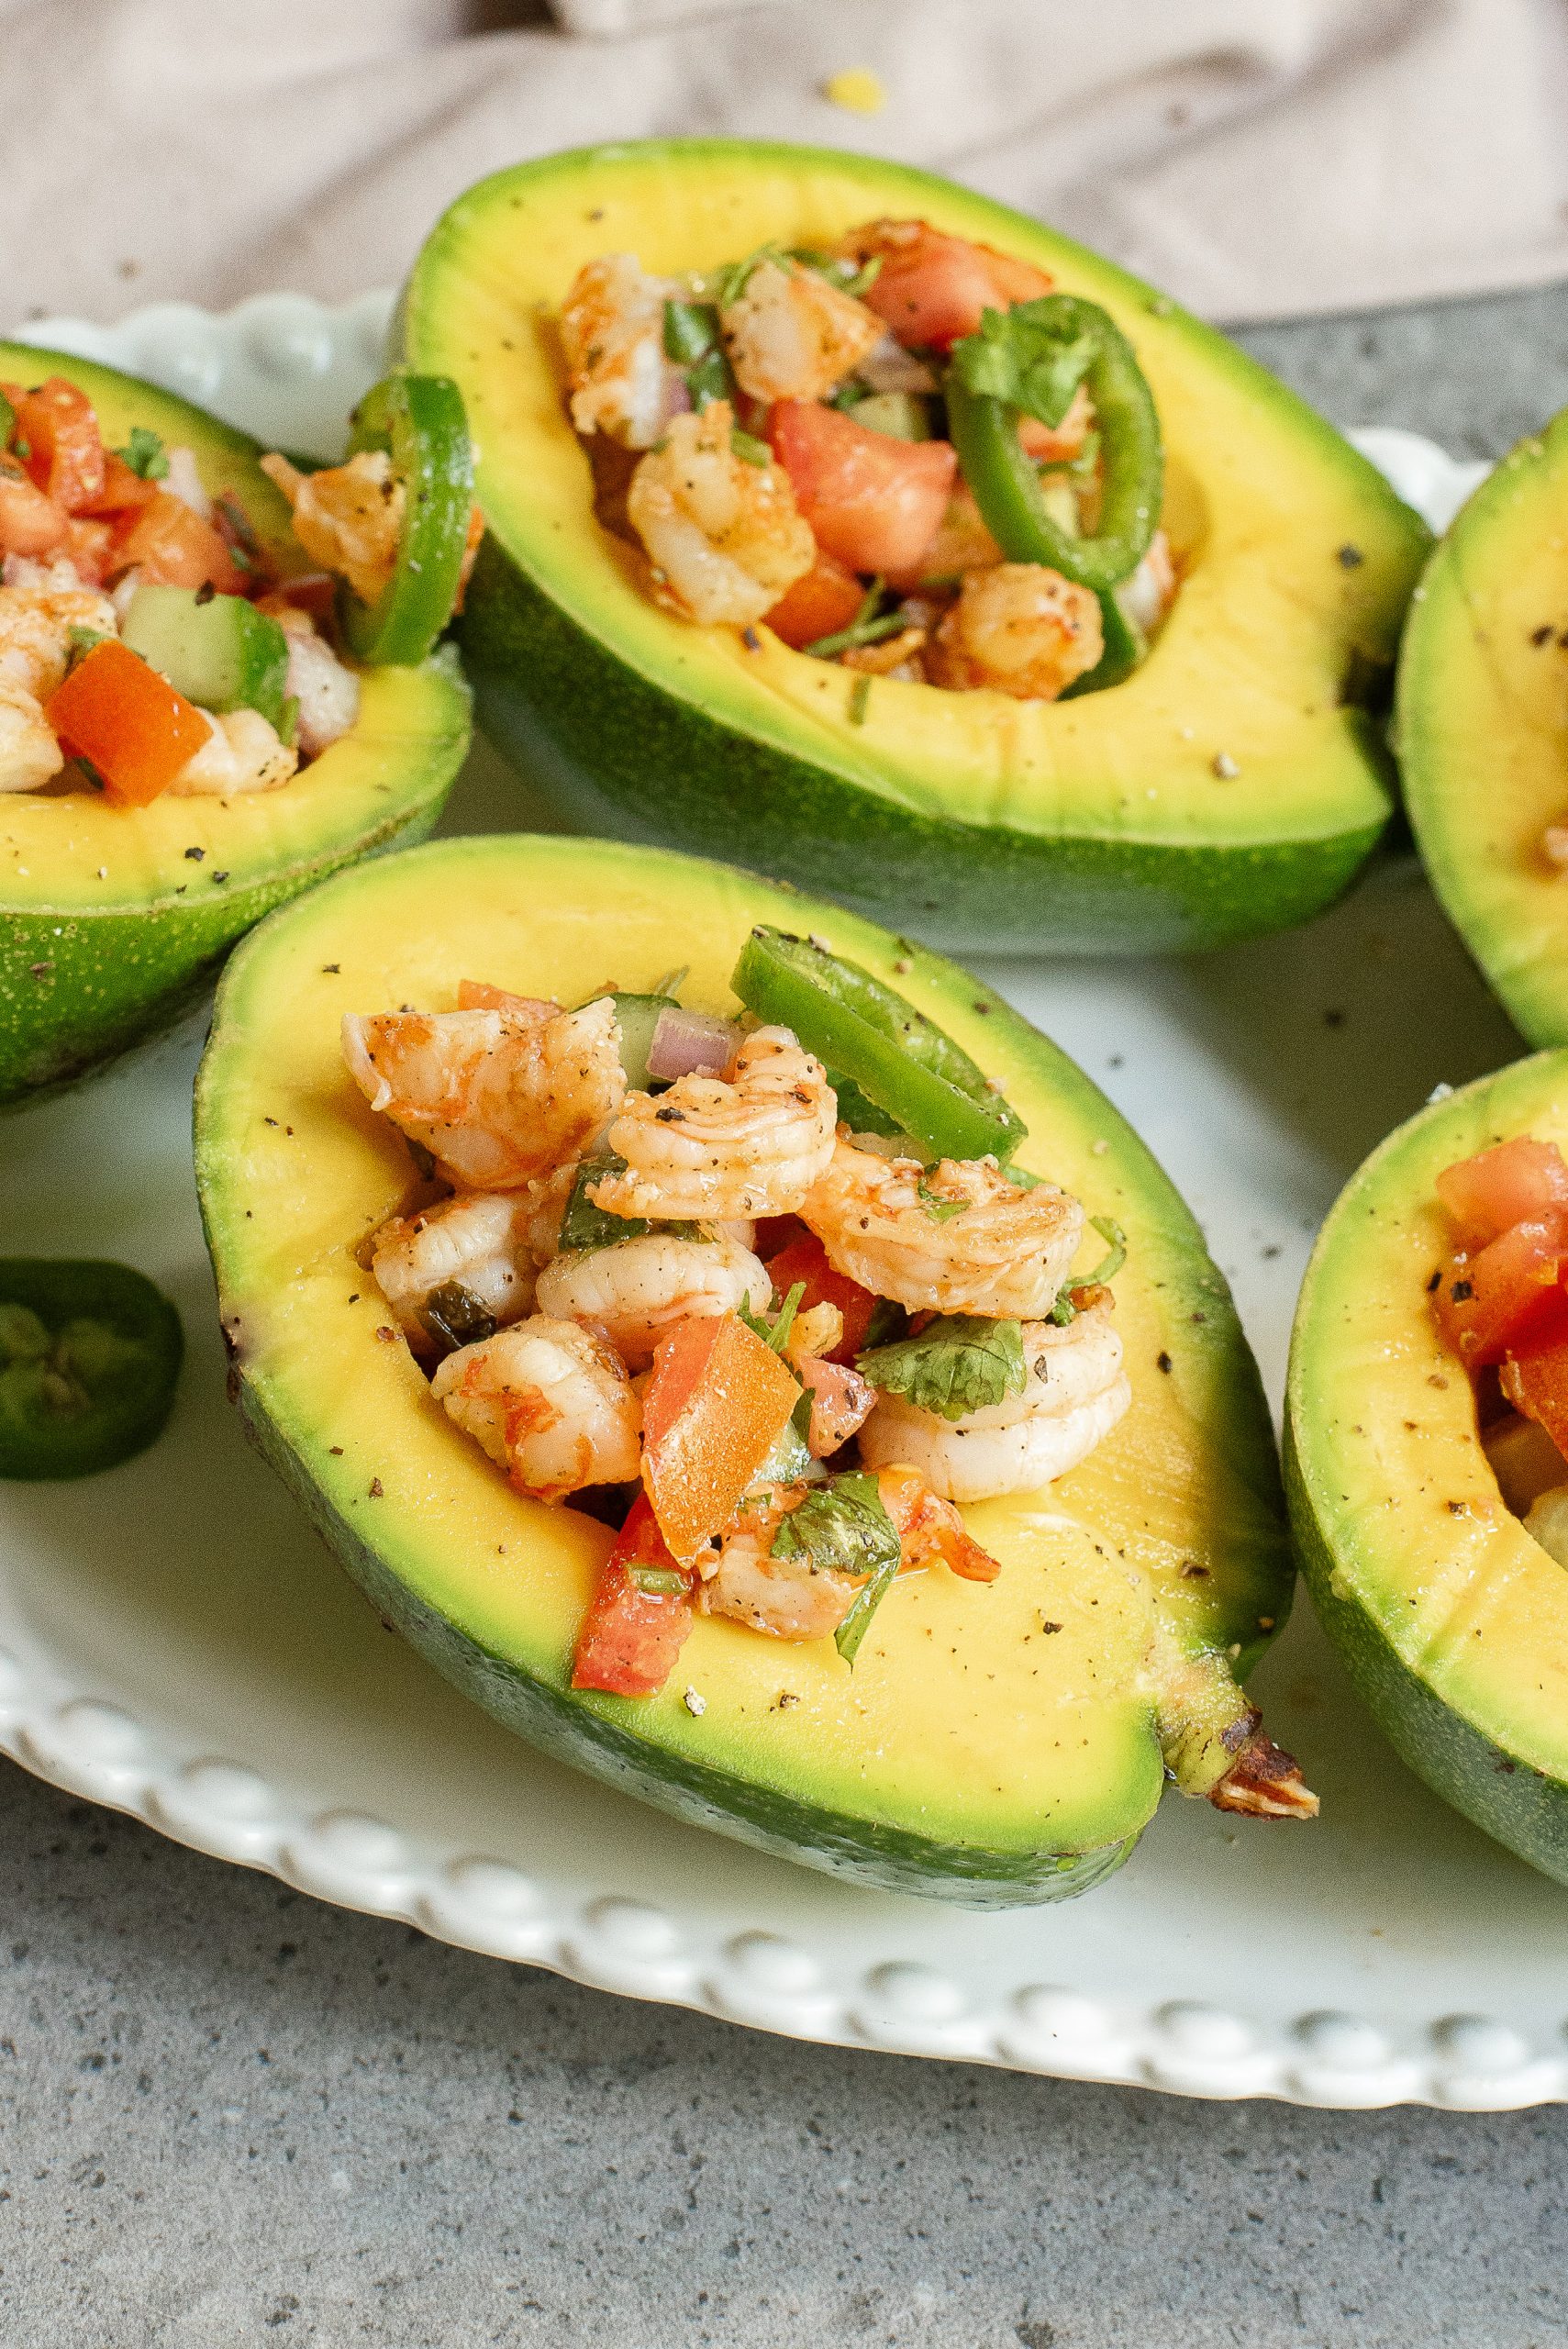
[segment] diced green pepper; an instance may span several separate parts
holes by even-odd
[[[255,709],[283,735],[285,722],[288,642],[280,622],[242,597],[163,584],[139,584],[128,603],[122,626],[122,640],[188,699],[218,715],[244,707]]]
[[[936,1156],[964,1159],[994,1154],[1005,1163],[1026,1138],[1027,1127],[969,1055],[939,1027],[868,972],[809,941],[768,927],[758,927],[744,945],[730,984],[740,1000],[763,1021],[786,1025],[824,1064],[849,1078],[861,1094]]]
[[[735,400],[736,386],[720,336],[718,309],[714,304],[666,301],[664,307],[663,347],[666,356],[684,370],[694,407],[699,413],[708,405],[721,399]]]
[[[71,1479],[115,1465],[150,1445],[168,1419],[183,1350],[183,1330],[175,1308],[147,1278],[128,1267],[111,1262],[13,1258],[0,1260],[0,1477],[20,1480]]]
[[[362,603],[344,585],[339,596],[340,618],[349,650],[367,664],[417,665],[425,659],[451,617],[458,596],[473,499],[473,453],[462,395],[451,379],[398,370],[366,393],[352,416],[349,452],[382,451],[391,455],[394,474],[406,495],[395,568],[387,588],[374,607]]]
[[[674,996],[657,993],[616,992],[608,997],[614,1006],[620,1036],[620,1057],[628,1085],[632,1090],[646,1091],[651,1084],[647,1060],[662,1013],[680,1008]]]
[[[1008,561],[1043,564],[1103,596],[1137,568],[1158,526],[1162,493],[1162,445],[1155,402],[1129,342],[1101,306],[1075,296],[1051,294],[1026,306],[1052,323],[1065,349],[1091,351],[1081,375],[1094,402],[1103,462],[1099,528],[1093,536],[1071,536],[1049,513],[1036,466],[1019,445],[1017,405],[971,385],[965,374],[993,380],[978,364],[980,335],[956,344],[945,384],[950,429],[962,472],[989,529]]]

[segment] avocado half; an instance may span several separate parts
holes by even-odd
[[[422,250],[404,295],[401,335],[412,363],[454,375],[464,392],[478,446],[477,489],[489,526],[461,631],[482,724],[560,815],[584,829],[733,856],[956,948],[1149,952],[1207,946],[1302,921],[1340,893],[1378,840],[1394,807],[1381,722],[1357,703],[1392,663],[1407,599],[1429,540],[1424,526],[1340,435],[1234,346],[1122,270],[1022,216],[940,178],[879,160],[762,142],[689,139],[582,149],[484,179],[443,215]],[[821,244],[874,215],[915,216],[1014,252],[1106,307],[1135,345],[1164,423],[1167,524],[1185,583],[1151,659],[1122,685],[1054,705],[879,680],[859,725],[851,722],[851,674],[790,650],[762,628],[751,651],[734,631],[686,624],[652,605],[628,551],[595,523],[589,465],[567,419],[551,321],[577,270],[593,256],[629,249],[660,273],[713,266],[769,242]]]
[[[1535,1867],[1568,1882],[1568,1576],[1507,1509],[1480,1442],[1470,1376],[1437,1330],[1428,1285],[1452,1244],[1433,1186],[1440,1170],[1497,1141],[1525,1133],[1568,1147],[1568,1051],[1530,1057],[1426,1108],[1378,1147],[1351,1180],[1323,1227],[1305,1280],[1293,1338],[1286,1412],[1285,1469],[1293,1531],[1315,1608],[1360,1694],[1406,1763],[1447,1801]]]
[[[1472,495],[1432,555],[1413,602],[1399,663],[1396,709],[1397,740],[1409,818],[1433,887],[1484,974],[1525,1038],[1538,1046],[1568,1043],[1568,881],[1543,853],[1542,832],[1568,814],[1568,554],[1564,553],[1563,518],[1568,509],[1568,409],[1540,433],[1520,441]]]
[[[202,990],[227,950],[269,909],[341,864],[405,839],[423,839],[438,818],[470,741],[469,694],[449,652],[418,668],[361,672],[361,710],[354,728],[282,789],[228,800],[163,796],[145,807],[114,807],[94,794],[49,792],[0,795],[0,1108],[65,1085],[169,1025]],[[28,345],[0,344],[0,379],[35,383],[54,373],[78,384],[95,406],[106,446],[122,445],[138,424],[193,451],[206,488],[237,495],[264,547],[284,571],[305,567],[282,495],[257,466],[260,444],[166,391],[71,355]]]
[[[380,1614],[472,1698],[538,1745],[675,1814],[849,1877],[984,1906],[1053,1899],[1085,1888],[1124,1859],[1157,1806],[1162,1748],[1216,1657],[1244,1674],[1286,1614],[1292,1579],[1271,1432],[1253,1363],[1196,1225],[1145,1148],[1084,1075],[996,996],[951,964],[842,912],[721,865],[597,841],[516,836],[445,841],[342,874],[261,925],[228,965],[196,1089],[196,1174],[239,1403],[256,1439]],[[365,1236],[409,1199],[414,1170],[393,1129],[373,1115],[340,1063],[340,1017],[398,1003],[449,1006],[465,974],[572,1003],[613,984],[639,989],[684,963],[691,1004],[732,1008],[728,974],[758,920],[809,930],[905,993],[998,1076],[1031,1130],[1022,1157],[1125,1226],[1130,1253],[1115,1292],[1135,1394],[1130,1414],[1085,1464],[1047,1492],[975,1507],[967,1521],[1005,1571],[984,1589],[940,1573],[911,1579],[877,1614],[851,1672],[828,1642],[786,1645],[717,1619],[700,1619],[663,1695],[631,1700],[570,1688],[575,1635],[612,1533],[584,1514],[521,1498],[433,1402],[356,1258]]]

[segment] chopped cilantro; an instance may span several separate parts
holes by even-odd
[[[965,1212],[972,1202],[964,1199],[954,1200],[946,1198],[930,1189],[923,1180],[917,1184],[917,1195],[929,1217],[940,1223],[944,1223]]]
[[[872,1616],[896,1573],[900,1561],[899,1537],[882,1501],[875,1475],[857,1471],[841,1475],[809,1492],[800,1505],[782,1520],[774,1533],[771,1554],[778,1558],[803,1558],[812,1573],[831,1572],[865,1578],[836,1635],[836,1646],[848,1663],[853,1660]]]
[[[1020,1322],[959,1314],[936,1317],[919,1334],[862,1351],[857,1357],[857,1367],[873,1386],[952,1422],[1026,1391],[1026,1371]]]
[[[806,1282],[800,1281],[793,1286],[772,1319],[753,1314],[743,1300],[737,1309],[742,1321],[776,1353],[782,1354],[806,1290]]]
[[[639,1592],[662,1596],[683,1596],[690,1590],[689,1579],[677,1570],[634,1564],[629,1569],[629,1578]]]
[[[1095,340],[1076,324],[1072,303],[1057,295],[1046,295],[1003,311],[984,308],[979,330],[954,344],[951,362],[961,383],[973,395],[995,397],[1053,428],[1059,426],[1096,356]]]
[[[578,1166],[562,1217],[559,1240],[561,1252],[586,1252],[657,1231],[682,1238],[706,1240],[709,1236],[704,1225],[687,1222],[652,1220],[617,1216],[596,1206],[589,1196],[590,1186],[625,1170],[626,1161],[612,1152],[604,1152],[584,1159]]]
[[[139,477],[150,482],[165,479],[171,470],[161,436],[148,428],[137,424],[131,428],[128,443],[115,452]]]
[[[772,451],[768,442],[736,427],[732,427],[730,440],[732,451],[745,462],[758,467],[768,465],[772,461]]]

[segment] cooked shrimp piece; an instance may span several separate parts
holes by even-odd
[[[612,1348],[576,1323],[537,1314],[450,1354],[437,1367],[430,1394],[507,1474],[515,1490],[553,1503],[592,1485],[631,1481],[639,1472],[640,1405],[624,1366]]]
[[[1001,565],[1003,552],[984,521],[972,490],[960,479],[955,484],[936,533],[912,573],[888,573],[889,584],[901,592],[917,590],[923,581],[946,582],[973,571]]]
[[[873,310],[814,271],[769,257],[751,268],[739,295],[720,311],[721,328],[737,382],[748,396],[765,403],[781,398],[819,401],[858,366],[882,339],[884,324]]]
[[[906,1464],[920,1472],[932,1490],[948,1501],[965,1502],[1041,1487],[1077,1466],[1121,1419],[1131,1402],[1131,1386],[1122,1368],[1122,1346],[1106,1307],[1096,1305],[1062,1327],[1042,1320],[1026,1321],[1023,1333],[1028,1378],[1025,1392],[952,1422],[896,1397],[883,1395],[860,1435],[862,1456],[869,1464]]]
[[[60,773],[64,763],[63,753],[37,698],[12,679],[0,673],[0,793],[32,791],[41,786]]]
[[[1074,680],[1095,668],[1104,649],[1100,603],[1092,591],[1040,564],[1002,562],[965,573],[958,600],[940,623],[928,657],[932,681],[954,689],[987,687],[1020,699],[1055,700]]]
[[[722,1238],[706,1241],[654,1231],[592,1251],[558,1255],[540,1272],[537,1295],[539,1308],[550,1315],[579,1321],[608,1339],[632,1371],[649,1366],[657,1341],[675,1322],[689,1317],[715,1317],[734,1311],[742,1302],[760,1314],[770,1305],[773,1281],[751,1251]]]
[[[1144,556],[1133,573],[1116,589],[1116,598],[1127,619],[1146,636],[1152,635],[1167,613],[1174,598],[1176,581],[1167,534],[1157,530]]]
[[[774,1486],[751,1497],[722,1538],[717,1562],[704,1558],[700,1602],[707,1612],[740,1621],[753,1630],[793,1642],[830,1636],[838,1630],[863,1582],[831,1569],[816,1568],[806,1556],[773,1557],[770,1550],[778,1524],[806,1496],[807,1486]]]
[[[350,729],[358,718],[361,689],[359,675],[339,659],[333,648],[315,627],[309,615],[279,598],[265,605],[284,629],[289,653],[284,692],[297,703],[296,740],[301,756],[313,759]]]
[[[1052,428],[1033,416],[1020,415],[1018,427],[1019,443],[1027,455],[1037,463],[1070,462],[1083,454],[1096,415],[1086,385],[1080,384],[1059,423]]]
[[[436,1345],[424,1313],[438,1291],[454,1286],[499,1325],[515,1320],[530,1308],[535,1274],[527,1241],[528,1206],[522,1195],[482,1194],[454,1197],[411,1216],[390,1219],[373,1237],[370,1271],[416,1352],[425,1352]]]
[[[203,711],[211,730],[207,741],[192,757],[166,788],[172,795],[228,796],[272,789],[288,781],[298,768],[298,750],[284,744],[270,722],[255,709],[243,707],[217,716]]]
[[[404,484],[395,476],[390,455],[384,451],[360,451],[339,465],[304,474],[280,454],[264,454],[259,462],[292,506],[295,537],[314,561],[345,577],[356,596],[368,605],[377,604],[389,584],[395,566],[406,496]]]
[[[546,1005],[530,1014],[487,1008],[437,1014],[346,1015],[342,1029],[343,1058],[372,1106],[428,1151],[454,1186],[473,1190],[512,1190],[546,1179],[587,1149],[619,1108],[626,1090],[613,1003],[606,996],[571,1013]]]
[[[669,376],[663,347],[664,302],[677,292],[672,282],[647,275],[632,254],[608,254],[585,265],[573,284],[562,310],[560,328],[571,389],[570,410],[573,428],[584,436],[600,431],[629,447],[648,449],[659,437],[669,408]]]
[[[1027,1190],[1014,1185],[988,1161],[942,1161],[930,1171],[907,1158],[887,1159],[840,1137],[827,1169],[798,1212],[823,1244],[833,1268],[875,1294],[917,1311],[968,1312],[996,1318],[1031,1319],[1049,1312],[1072,1264],[1083,1230],[1083,1209],[1073,1197],[1046,1182]]]
[[[803,1050],[788,1029],[763,1026],[744,1039],[722,1075],[689,1074],[677,1079],[661,1097],[631,1093],[606,1137],[608,1148],[626,1161],[626,1169],[594,1185],[590,1195],[595,1206],[624,1217],[683,1219],[769,1217],[798,1211],[833,1154],[837,1100],[819,1062]]]
[[[662,442],[640,460],[628,492],[627,513],[651,562],[659,600],[702,624],[750,625],[762,618],[793,584],[813,568],[817,547],[810,527],[799,512],[788,473],[770,457],[754,462],[733,450],[731,407],[720,399],[701,412],[673,417]]]
[[[938,1558],[962,1579],[990,1583],[1002,1572],[998,1562],[969,1535],[958,1510],[949,1499],[933,1490],[918,1469],[906,1463],[876,1465],[879,1496],[900,1537],[901,1566],[905,1569],[922,1566]]]
[[[79,584],[56,585],[51,577],[48,584],[0,585],[0,676],[20,686],[38,703],[45,702],[65,678],[72,649],[72,629],[79,629],[113,636],[119,632],[115,609],[107,597]]]

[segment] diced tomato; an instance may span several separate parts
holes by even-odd
[[[758,1219],[754,1224],[753,1251],[765,1264],[775,1255],[793,1244],[807,1229],[798,1217],[791,1213],[780,1216]]]
[[[995,1581],[1001,1573],[1000,1564],[969,1535],[957,1507],[932,1492],[917,1471],[908,1466],[889,1464],[877,1472],[879,1496],[900,1538],[901,1564],[905,1568],[921,1565],[939,1556],[961,1578],[981,1582]]]
[[[1454,1223],[1460,1245],[1469,1249],[1483,1248],[1517,1222],[1562,1222],[1568,1230],[1568,1166],[1556,1144],[1518,1136],[1444,1170],[1436,1180],[1437,1194]]]
[[[282,580],[257,599],[258,607],[282,617],[291,610],[305,612],[318,622],[329,619],[336,606],[338,582],[332,573],[323,571],[296,573]]]
[[[789,474],[799,507],[824,552],[851,571],[871,574],[906,572],[917,566],[940,525],[956,473],[956,451],[948,441],[908,442],[872,430],[839,411],[818,404],[791,400],[775,403],[769,417],[769,439],[775,455]]]
[[[95,515],[112,515],[129,512],[150,503],[159,494],[159,484],[137,473],[117,451],[106,451],[103,483],[97,495],[81,509]]]
[[[211,736],[208,718],[119,640],[109,637],[90,650],[45,705],[45,716],[67,751],[89,761],[101,777],[108,796],[127,804],[146,805],[161,794]]]
[[[573,1686],[632,1697],[656,1694],[664,1685],[693,1624],[691,1585],[666,1545],[647,1497],[639,1495],[605,1564],[580,1632],[573,1663]],[[634,1576],[637,1567],[683,1575],[688,1586],[679,1593],[641,1589]]]
[[[1051,291],[1052,281],[1040,270],[986,246],[941,233],[923,222],[886,222],[856,242],[858,253],[881,253],[884,265],[862,299],[884,320],[897,340],[907,347],[946,350],[955,341],[977,330],[984,307],[1006,309],[1014,303],[1037,297]]]
[[[764,617],[764,621],[784,643],[797,650],[847,628],[858,614],[864,594],[862,583],[851,570],[819,551],[814,567],[788,589],[784,596]]]
[[[643,1398],[643,1482],[663,1535],[678,1560],[688,1561],[727,1523],[777,1442],[799,1397],[797,1382],[768,1344],[734,1315],[684,1319],[659,1341]]]
[[[70,518],[60,506],[43,493],[21,468],[0,461],[0,552],[38,557],[62,546]]]
[[[799,1310],[807,1311],[823,1302],[837,1306],[844,1322],[842,1337],[826,1358],[837,1364],[852,1364],[866,1342],[867,1333],[878,1302],[875,1295],[837,1271],[829,1262],[820,1241],[811,1232],[806,1231],[777,1254],[764,1261],[777,1296],[784,1297],[798,1282],[806,1285]]]
[[[553,1015],[559,1007],[551,1001],[528,997],[488,984],[465,979],[459,984],[458,1007],[462,1010],[488,1009]]]
[[[10,384],[0,386],[16,412],[15,442],[28,446],[27,467],[36,484],[69,513],[87,510],[104,488],[105,451],[95,414],[84,393],[66,379],[56,374],[32,391]]]
[[[1510,1357],[1502,1369],[1502,1389],[1517,1408],[1544,1427],[1561,1451],[1568,1447],[1568,1332]]]
[[[1561,1286],[1568,1260],[1568,1237],[1556,1223],[1528,1222],[1513,1225],[1474,1255],[1451,1258],[1432,1298],[1441,1331],[1471,1369],[1499,1363],[1508,1352],[1540,1340],[1560,1327],[1568,1332],[1568,1299]]]
[[[812,1396],[808,1443],[812,1455],[824,1460],[840,1449],[867,1419],[877,1397],[874,1387],[854,1369],[830,1359],[807,1357],[795,1364],[803,1383]]]
[[[98,518],[74,515],[69,518],[65,539],[59,551],[69,559],[85,584],[101,587],[113,570],[115,532],[110,523]]]
[[[219,593],[243,596],[254,582],[234,561],[220,533],[172,493],[158,488],[150,500],[125,518],[130,526],[116,536],[116,568],[139,567],[146,582],[195,588],[209,584]]]

